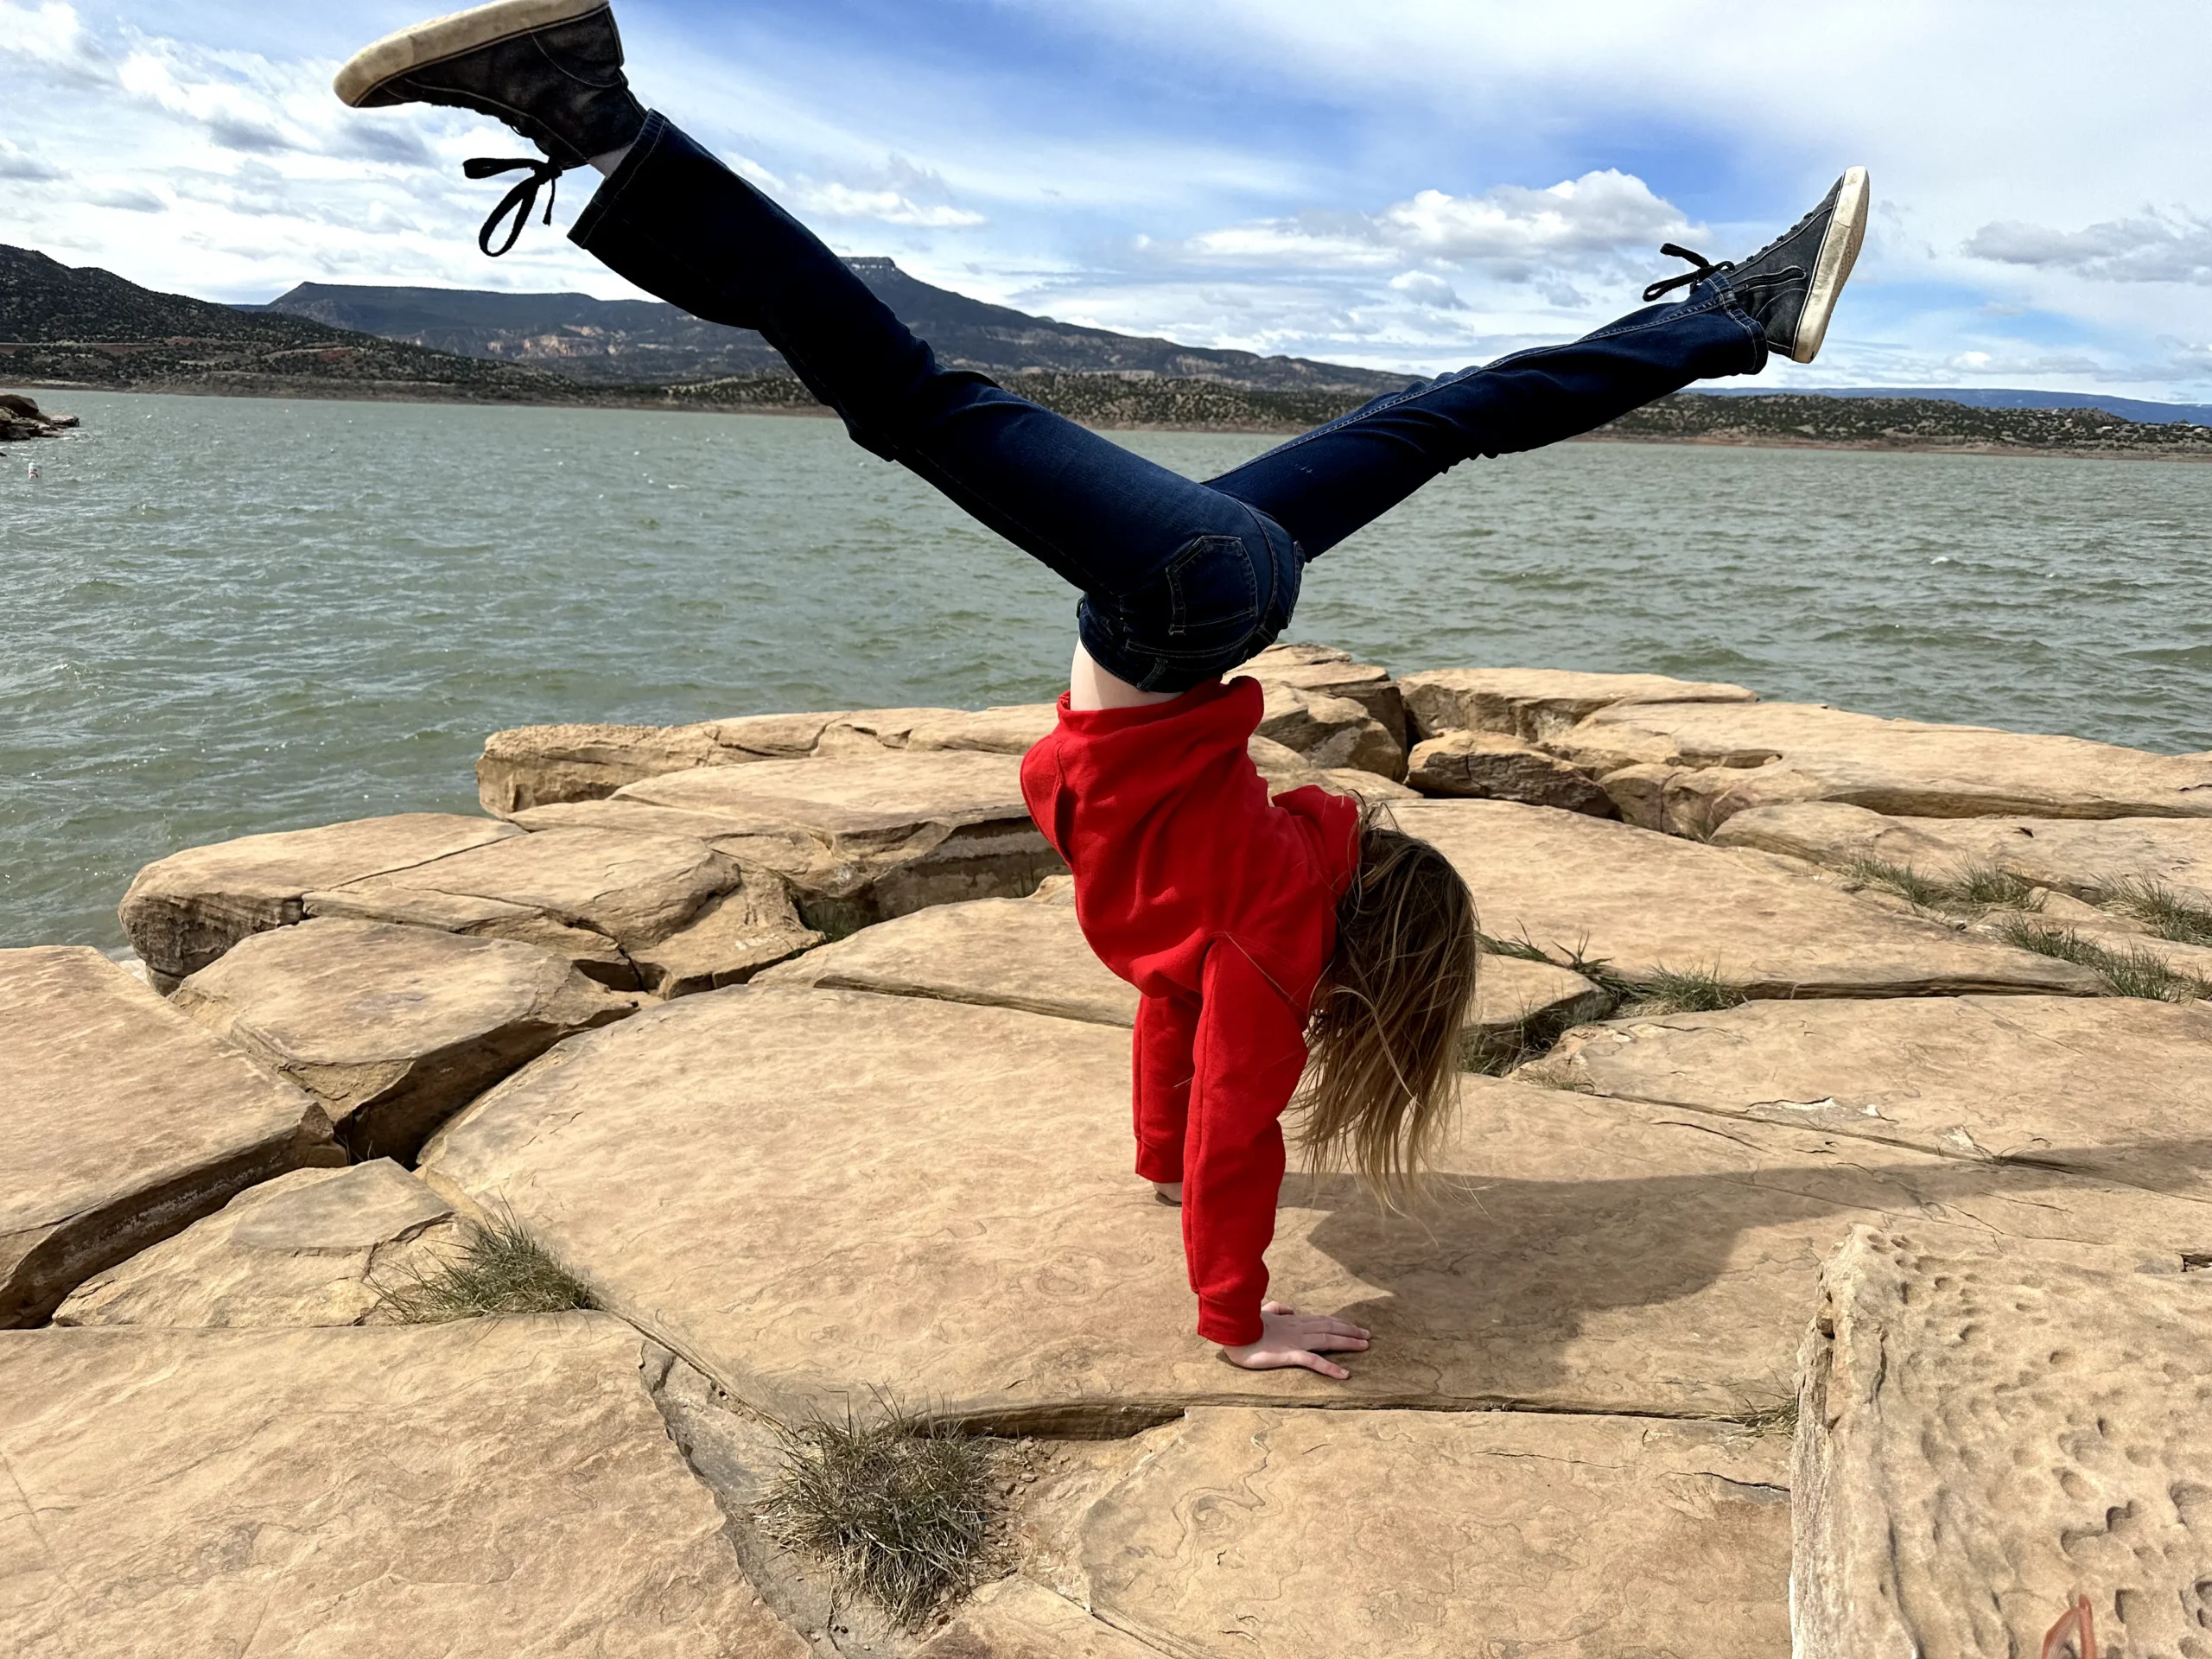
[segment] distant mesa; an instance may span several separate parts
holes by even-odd
[[[704,322],[658,302],[434,288],[301,283],[267,305],[234,307],[148,290],[101,269],[68,267],[36,251],[0,245],[0,384],[288,397],[300,396],[816,414],[821,406],[758,333]],[[1258,432],[1302,431],[1413,383],[1411,374],[1185,345],[1056,321],[980,301],[918,280],[887,257],[848,260],[855,272],[949,365],[991,375],[1050,409],[1095,428]],[[2033,392],[1787,393],[1725,388],[1664,398],[1592,435],[1601,440],[1794,447],[2212,459],[2208,409]]]
[[[645,300],[606,301],[575,293],[539,294],[304,283],[270,302],[264,309],[467,356],[531,365],[591,385],[687,381],[789,371],[783,359],[757,332],[701,321],[671,305]],[[1213,381],[1261,391],[1331,391],[1369,397],[1404,389],[1410,377],[1294,358],[1195,347],[1062,322],[970,298],[912,277],[889,258],[861,257],[846,264],[949,365],[1004,376],[1035,373],[1103,374]]]

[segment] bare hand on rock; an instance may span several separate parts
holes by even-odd
[[[1338,1380],[1346,1380],[1350,1373],[1322,1356],[1327,1351],[1364,1351],[1369,1345],[1368,1330],[1328,1316],[1299,1314],[1294,1308],[1272,1300],[1262,1303],[1263,1334],[1255,1343],[1222,1350],[1231,1363],[1249,1370],[1303,1367]]]

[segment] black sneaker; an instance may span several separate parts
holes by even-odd
[[[530,172],[487,219],[479,240],[486,253],[503,253],[513,245],[542,187],[551,184],[563,172],[632,143],[643,125],[646,112],[632,94],[623,72],[623,51],[608,0],[498,0],[404,29],[365,48],[343,67],[333,84],[339,97],[351,106],[367,108],[418,102],[468,109],[499,118],[539,148],[546,158],[470,161],[467,175],[480,178],[520,168]],[[495,251],[489,241],[499,220],[512,211],[515,222],[505,243]]]
[[[1745,261],[1714,264],[1676,244],[1664,245],[1662,253],[1690,261],[1697,270],[1647,287],[1643,297],[1648,303],[1676,289],[1722,273],[1738,304],[1763,326],[1770,348],[1799,363],[1812,362],[1821,349],[1836,299],[1851,273],[1863,240],[1870,201],[1869,175],[1862,166],[1846,171],[1821,204],[1777,239]]]

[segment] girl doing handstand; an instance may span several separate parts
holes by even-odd
[[[512,247],[544,184],[585,164],[606,175],[570,238],[633,284],[709,321],[759,330],[863,447],[906,467],[1078,589],[1077,647],[1056,729],[1025,757],[1022,787],[1037,823],[1073,871],[1078,920],[1101,960],[1141,993],[1135,1037],[1136,1172],[1179,1205],[1199,1332],[1240,1366],[1347,1374],[1326,1355],[1367,1346],[1365,1330],[1268,1300],[1265,1264],[1286,1154],[1281,1117],[1306,1080],[1300,1139],[1317,1160],[1343,1160],[1382,1187],[1418,1167],[1444,1128],[1478,961],[1475,912],[1463,880],[1435,849],[1317,787],[1271,798],[1246,753],[1263,703],[1254,680],[1223,678],[1284,631],[1309,563],[1461,460],[1532,449],[1580,434],[1701,378],[1758,372],[1773,353],[1811,361],[1858,251],[1868,212],[1866,175],[1853,168],[1799,224],[1749,259],[1717,265],[1668,244],[1696,269],[1645,290],[1646,307],[1577,341],[1522,353],[1380,397],[1205,484],[1188,480],[966,370],[946,369],[817,238],[630,92],[607,0],[500,0],[396,34],[361,51],[337,77],[339,95],[357,107],[425,102],[492,114],[537,145],[546,160],[470,162],[471,176],[525,170],[479,238],[487,254]]]

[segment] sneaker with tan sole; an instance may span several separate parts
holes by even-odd
[[[1676,289],[1716,276],[1723,278],[1738,304],[1761,324],[1770,349],[1800,363],[1812,362],[1821,349],[1836,301],[1852,271],[1863,242],[1871,200],[1868,173],[1863,167],[1853,167],[1840,178],[1823,200],[1782,236],[1745,260],[1714,264],[1680,245],[1666,243],[1661,252],[1691,262],[1698,269],[1650,285],[1643,294],[1648,303]]]

